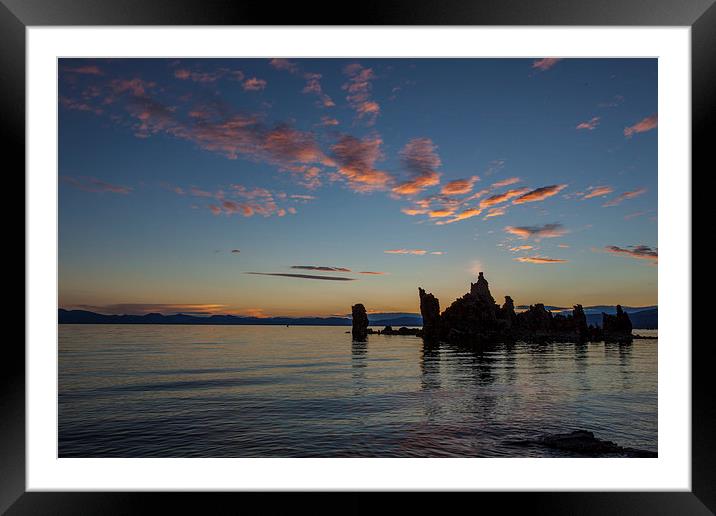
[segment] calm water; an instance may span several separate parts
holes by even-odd
[[[657,451],[657,340],[640,340],[630,344],[533,344],[495,345],[478,352],[449,346],[424,347],[421,339],[408,336],[369,336],[368,344],[353,342],[345,327],[96,325],[59,325],[59,455],[90,457],[331,457],[344,456],[417,457],[456,456],[564,456],[562,452],[538,448],[515,447],[505,441],[535,438],[545,433],[584,429],[625,446]]]

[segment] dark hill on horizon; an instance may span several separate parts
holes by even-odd
[[[60,308],[58,312],[58,324],[150,324],[187,325],[290,325],[313,326],[351,326],[351,317],[271,317],[261,318],[245,316],[223,315],[200,316],[181,314],[166,315],[155,313],[140,315],[114,315],[102,314],[84,310],[68,310]],[[422,319],[419,314],[401,313],[377,313],[368,315],[370,326],[422,326]],[[658,307],[645,307],[641,309],[629,307],[625,309],[629,314],[634,328],[645,329],[658,329]],[[602,321],[601,312],[613,314],[616,310],[615,306],[599,306],[597,307],[585,307],[588,324],[600,326]]]

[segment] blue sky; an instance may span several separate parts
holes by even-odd
[[[444,306],[467,290],[479,270],[484,271],[496,298],[511,294],[516,303],[652,305],[657,303],[657,61],[653,59],[544,59],[66,59],[59,62],[59,126],[60,306],[111,313],[184,312],[260,315],[323,315],[348,313],[352,303],[362,302],[372,311],[417,311],[418,285],[439,296]]]

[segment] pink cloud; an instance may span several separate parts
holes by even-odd
[[[658,122],[658,114],[654,114],[643,119],[635,124],[624,129],[624,134],[627,138],[631,138],[634,134],[646,132],[651,130],[657,128]]]
[[[62,180],[70,184],[76,188],[88,192],[100,193],[107,192],[121,194],[127,194],[131,192],[133,188],[105,182],[93,177],[82,176],[76,177],[63,176]]]
[[[70,73],[82,74],[87,75],[103,75],[103,73],[98,66],[94,65],[81,65],[83,66],[71,67],[67,67],[63,68],[63,72]]]
[[[644,245],[630,246],[624,248],[617,246],[611,245],[605,247],[606,252],[630,257],[636,259],[647,260],[651,260],[656,264],[658,260],[658,250],[649,246]]]
[[[266,85],[267,85],[267,81],[253,77],[244,81],[242,86],[245,91],[257,91],[265,89]]]
[[[590,120],[579,123],[576,127],[577,130],[594,130],[599,124],[600,117],[594,117],[590,119]]]
[[[534,238],[535,240],[539,240],[543,238],[553,238],[562,236],[566,233],[566,229],[560,223],[553,223],[540,226],[508,226],[504,229],[507,233],[523,239]]]
[[[289,60],[281,58],[275,58],[270,60],[270,65],[274,68],[278,70],[288,71],[291,73],[298,73],[299,67],[297,63],[289,61]]]
[[[341,87],[347,92],[347,100],[349,104],[357,113],[357,119],[366,123],[366,125],[373,125],[380,113],[380,107],[378,103],[371,99],[371,91],[372,87],[371,82],[375,77],[372,69],[363,67],[357,63],[348,65],[344,68],[344,72],[348,77],[348,82]]]
[[[604,207],[608,207],[615,206],[623,202],[623,201],[635,198],[645,193],[647,188],[641,188],[636,190],[624,192],[613,199],[607,202],[602,205]]]
[[[544,58],[533,61],[532,68],[541,71],[545,71],[550,69],[555,66],[558,62],[562,60],[561,58]]]
[[[521,181],[520,178],[516,177],[512,177],[493,183],[490,188],[493,189],[501,188],[502,187],[511,185],[517,183]]]
[[[590,199],[595,197],[599,197],[611,194],[615,190],[609,186],[595,186],[593,187],[589,187],[588,192],[583,195],[582,199]]]

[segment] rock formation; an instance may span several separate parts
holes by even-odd
[[[364,305],[360,303],[352,306],[352,335],[355,340],[366,340],[368,333],[368,327],[369,323],[366,311]]]
[[[501,307],[495,303],[487,281],[480,271],[477,283],[471,283],[470,291],[456,300],[440,314],[439,299],[419,287],[420,305],[423,321],[423,336],[425,340],[441,340],[451,342],[474,342],[504,340],[555,341],[580,342],[602,340],[631,341],[631,323],[628,315],[618,305],[616,316],[603,314],[603,329],[588,326],[586,316],[581,305],[574,305],[571,315],[562,313],[554,315],[539,303],[520,313],[515,312],[513,299],[509,296],[505,296],[505,302]]]
[[[627,334],[631,334],[632,326],[630,319],[627,313],[623,311],[621,305],[617,305],[616,310],[616,315],[613,315],[602,313],[603,322],[602,325],[602,329],[606,338],[618,338],[623,335]]]
[[[439,300],[433,294],[429,294],[423,289],[419,287],[420,310],[423,321],[423,338],[430,341],[438,339],[440,335],[440,330],[441,322]]]

